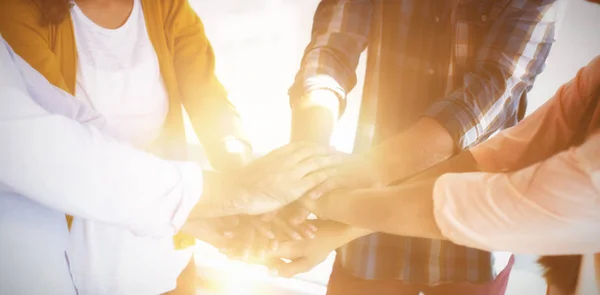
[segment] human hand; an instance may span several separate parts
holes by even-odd
[[[245,214],[252,215],[259,215],[277,210],[295,201],[320,183],[335,175],[337,166],[344,160],[341,154],[330,148],[324,148],[314,144],[306,143],[291,143],[272,152],[252,162],[237,173],[233,179],[246,189],[246,194],[241,198],[232,198],[233,207],[244,208]]]
[[[289,206],[280,210],[275,214],[269,214],[269,216],[240,216],[240,223],[234,228],[232,228],[224,235],[231,239],[226,247],[220,249],[222,253],[227,254],[230,259],[242,260],[260,263],[264,259],[266,252],[276,250],[282,241],[310,239],[314,238],[317,227],[308,221],[297,224],[286,221],[288,212],[296,212],[297,208],[289,208]],[[302,207],[301,210],[306,210]]]
[[[231,236],[228,232],[229,229],[237,227],[240,222],[239,218],[236,216],[226,216],[228,217],[223,217],[204,219],[188,219],[181,228],[181,231],[191,235],[192,236],[197,239],[208,243],[218,248],[227,246],[230,242]]]
[[[301,205],[300,201],[297,201],[279,210],[260,216],[261,221],[266,222],[262,224],[267,224],[277,232],[278,236],[286,236],[293,240],[301,240],[304,238],[310,239],[315,237],[314,233],[319,229],[312,223],[307,221],[307,219],[311,213],[311,212]]]
[[[278,246],[278,242],[274,233],[260,221],[257,217],[251,216],[245,216],[240,218],[241,222],[234,228],[230,228],[225,234],[229,241],[219,248],[220,252],[226,255],[229,259],[242,260],[251,263],[260,263],[263,261],[267,251],[276,250]],[[260,229],[265,226],[268,229]]]
[[[264,263],[264,258],[267,251],[277,250],[278,244],[277,236],[265,227],[266,222],[262,221],[258,218],[253,216],[230,216],[224,217],[206,219],[188,220],[184,225],[181,230],[193,236],[198,239],[208,243],[215,247],[220,249],[221,253],[226,254],[231,259],[242,260],[253,263]],[[285,235],[285,240],[290,239]],[[279,238],[281,241],[282,237],[280,234]]]
[[[323,182],[311,189],[305,196],[309,199],[316,199],[335,190],[342,189],[350,190],[353,189],[374,188],[383,186],[381,174],[369,158],[363,155],[345,155],[345,161],[337,168],[336,173]],[[304,200],[300,200],[301,204]]]
[[[212,174],[214,179],[210,180],[211,173],[205,173],[205,192],[192,211],[191,216],[207,218],[242,214],[251,215],[260,215],[277,210],[305,195],[309,190],[335,174],[336,168],[343,160],[342,154],[330,148],[320,147],[316,144],[304,143],[291,143],[255,160],[238,172],[227,175],[221,174]]]
[[[287,241],[280,244],[277,250],[269,252],[267,256],[269,271],[270,275],[290,278],[297,274],[309,271],[322,262],[336,249],[353,239],[354,237],[350,235],[351,231],[351,227],[340,223],[324,221],[312,221],[319,229],[314,239],[298,241]],[[281,259],[287,259],[292,261],[286,263]]]

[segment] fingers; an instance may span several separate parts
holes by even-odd
[[[298,173],[305,177],[311,174],[321,170],[331,168],[343,164],[347,158],[347,155],[340,153],[332,153],[324,155],[308,157],[304,160],[298,163],[296,167]]]
[[[276,217],[272,222],[275,227],[286,236],[293,240],[298,241],[305,239],[303,238],[313,239],[315,236],[313,228],[305,224],[294,225],[288,222],[281,218]]]
[[[298,274],[310,271],[310,270],[316,266],[319,262],[315,263],[306,257],[302,257],[287,263],[282,261],[274,263],[270,267],[269,274],[272,275],[286,278],[290,278]]]
[[[239,224],[239,221],[240,217],[236,216],[225,216],[227,217],[217,218],[216,225],[219,231],[221,231],[224,237],[228,238],[232,238],[235,237],[237,228]]]
[[[281,157],[286,157],[291,154],[297,153],[300,150],[307,148],[315,147],[316,145],[312,143],[306,142],[294,142],[285,145],[274,150],[268,153],[263,157],[258,159],[266,158],[273,159],[277,159]]]
[[[285,162],[286,165],[299,165],[304,162],[310,160],[308,159],[324,157],[325,158],[329,157],[333,154],[337,154],[333,148],[314,145],[309,146],[304,146],[296,149],[290,155],[286,157]]]
[[[338,169],[334,168],[327,168],[308,174],[302,179],[302,183],[307,193],[311,191],[318,186],[323,183],[334,177],[338,174]],[[327,184],[328,187],[338,183],[333,182],[335,183]],[[315,196],[320,196],[319,194],[315,194]]]
[[[225,199],[214,200],[206,199],[200,199],[194,207],[192,212],[194,219],[220,218],[223,217],[244,214],[247,210],[248,205],[250,202],[244,194],[240,197],[236,196],[229,196]]]
[[[267,213],[260,216],[260,219],[263,221],[267,222],[271,221],[276,215],[277,217],[278,211],[272,211],[274,212]]]
[[[326,194],[336,189],[344,187],[343,186],[343,178],[334,176],[326,180],[315,187],[309,191],[306,195],[306,197],[312,200],[313,200],[317,199]]]
[[[290,215],[287,219],[291,224],[298,225],[304,222],[310,214],[311,212],[305,208],[304,207],[296,206],[292,206],[295,207],[291,211],[289,215]]]
[[[248,217],[243,220],[247,222],[253,227],[257,230],[259,234],[260,234],[268,239],[275,239],[276,237],[275,233],[272,231],[271,226],[268,222],[265,222],[257,218]]]
[[[251,260],[255,260],[260,263],[265,261],[266,255],[267,253],[270,249],[270,239],[264,236],[256,236],[254,241],[253,250],[251,254]]]
[[[304,223],[312,212],[305,207],[300,201],[295,203],[291,204],[282,209],[278,211],[278,214],[274,217],[280,217],[288,222],[293,225],[298,225]]]
[[[252,254],[254,245],[256,238],[256,230],[252,226],[246,225],[243,231],[240,231],[238,235],[233,243],[232,247],[228,247],[227,249],[221,249],[221,253],[227,254],[228,258],[236,260],[246,260],[250,258]]]
[[[266,260],[264,265],[267,266],[269,276],[274,277],[278,277],[279,275],[278,269],[282,267],[283,263],[284,265],[285,263],[282,259],[278,258],[270,258]]]

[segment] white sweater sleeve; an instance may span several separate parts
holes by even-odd
[[[137,235],[152,236],[174,235],[202,194],[202,171],[195,163],[179,163],[166,161],[117,141],[104,134],[94,127],[82,124],[64,116],[49,113],[32,98],[24,82],[23,77],[4,41],[0,40],[0,182],[15,192],[53,209],[81,218],[125,226]]]

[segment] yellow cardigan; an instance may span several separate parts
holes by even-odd
[[[186,109],[197,135],[207,151],[217,147],[224,139],[235,138],[244,139],[238,114],[227,98],[226,92],[214,74],[215,63],[213,50],[205,35],[203,24],[190,6],[187,0],[141,0],[149,37],[157,54],[161,72],[169,97],[169,111],[159,143],[165,152],[164,157],[176,159],[186,152],[186,144],[181,105]],[[70,16],[58,25],[41,26],[41,10],[33,0],[0,0],[0,32],[2,36],[21,57],[42,74],[53,84],[74,95],[75,93],[77,54],[72,22]],[[195,239],[178,233],[175,239],[175,246],[179,249],[192,245]]]

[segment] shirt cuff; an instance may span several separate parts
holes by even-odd
[[[155,237],[174,236],[187,220],[190,213],[202,195],[203,189],[203,173],[201,168],[195,163],[183,162],[174,162],[176,173],[174,177],[175,187],[158,201],[153,203],[152,207],[145,210],[139,218],[128,226],[130,231],[139,236],[151,236]]]
[[[301,82],[297,82],[292,86],[288,92],[290,99],[290,105],[293,109],[297,103],[307,94],[317,90],[328,90],[333,92],[337,97],[339,101],[339,111],[340,117],[345,110],[346,106],[346,93],[344,89],[335,79],[328,75],[319,75],[311,77],[305,79]]]
[[[477,143],[479,137],[480,131],[477,124],[472,124],[478,120],[472,116],[474,115],[464,110],[466,109],[451,100],[444,99],[436,102],[425,112],[424,116],[437,120],[448,132],[454,140],[456,146],[459,150],[463,150]]]

